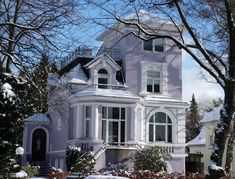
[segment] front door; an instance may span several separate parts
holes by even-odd
[[[46,134],[45,130],[41,129],[37,129],[33,132],[32,141],[32,161],[45,161],[46,159]]]

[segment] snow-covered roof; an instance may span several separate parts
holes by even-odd
[[[203,123],[214,122],[219,121],[220,116],[220,112],[222,108],[222,104],[221,106],[213,108],[214,109],[210,112],[206,113],[206,114],[200,122]]]
[[[85,81],[87,81],[87,77],[83,71],[81,65],[82,64],[77,64],[76,66],[71,69],[68,73],[62,76],[61,75],[61,79],[60,77],[62,83],[65,84],[68,82],[73,83],[80,84],[84,84],[88,83]]]
[[[77,84],[87,84],[89,83],[84,80],[85,79],[72,78],[72,79],[68,81],[68,83]]]
[[[205,145],[206,143],[206,131],[205,127],[203,127],[197,137],[190,141],[186,144],[187,146],[200,145]]]
[[[132,20],[140,21],[142,23],[147,24],[145,25],[150,24],[158,24],[162,23],[167,24],[165,23],[171,24],[173,23],[162,16],[146,11],[142,9],[140,10],[138,11],[140,12],[130,14],[123,19],[125,20],[129,20],[134,21]]]
[[[86,89],[82,91],[76,93],[75,96],[81,97],[82,96],[100,96],[109,97],[126,98],[139,99],[140,97],[128,91],[124,90],[105,89],[93,88],[90,88]]]
[[[49,124],[50,123],[50,119],[47,114],[41,113],[36,113],[38,114],[33,114],[35,115],[31,116],[23,121],[27,122],[31,122],[40,123],[44,123]]]

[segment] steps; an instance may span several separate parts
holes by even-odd
[[[50,167],[51,169],[50,165],[49,165],[45,163],[44,164],[40,164],[40,168],[39,173],[37,176],[41,176],[45,177],[48,176],[48,175],[50,171]]]

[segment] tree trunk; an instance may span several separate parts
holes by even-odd
[[[235,126],[233,126],[233,129],[229,137],[227,144],[226,156],[225,169],[226,173],[228,173],[228,175],[231,171],[231,166],[233,159],[233,148],[235,141],[235,128],[234,128]],[[233,122],[234,124],[234,119]]]
[[[211,157],[211,163],[209,167],[210,178],[216,179],[221,177],[224,176],[224,171],[220,170],[217,166],[222,166],[223,156],[228,137],[229,137],[233,128],[233,122],[232,118],[234,111],[234,101],[235,95],[234,91],[235,87],[233,83],[234,82],[229,81],[226,85],[225,90],[225,94],[223,107],[220,112],[220,120],[217,125],[215,129],[215,136],[212,154]],[[229,150],[233,150],[233,146],[229,146]],[[232,138],[228,141],[231,142]],[[231,156],[227,156],[231,158],[233,157]],[[229,160],[228,162],[226,161],[229,165]],[[225,166],[229,168],[231,167],[227,166]]]

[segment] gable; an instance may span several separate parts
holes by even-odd
[[[107,54],[105,53],[97,57],[85,65],[84,66],[85,68],[90,69],[95,68],[98,64],[102,64],[102,66],[106,66],[108,65],[115,69],[117,71],[121,70],[121,67]]]

